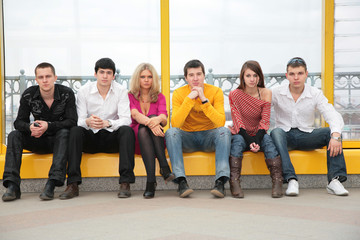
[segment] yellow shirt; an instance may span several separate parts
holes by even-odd
[[[190,132],[201,131],[209,130],[224,126],[226,120],[224,108],[224,100],[223,91],[218,87],[204,83],[204,93],[205,97],[210,101],[204,104],[203,105],[199,98],[195,99],[192,99],[188,97],[191,91],[189,86],[187,85],[177,89],[174,91],[172,101],[172,114],[171,121],[172,127],[176,127],[182,130]]]

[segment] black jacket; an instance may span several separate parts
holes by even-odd
[[[14,123],[14,126],[17,130],[30,133],[30,114],[32,114],[35,120],[42,120],[48,122],[48,128],[45,134],[54,135],[59,129],[66,128],[70,129],[71,127],[76,126],[78,117],[76,108],[74,92],[68,87],[59,84],[55,84],[54,97],[54,101],[50,109],[49,108],[41,96],[39,86],[32,86],[26,89],[22,95],[20,100],[20,104],[17,117]]]

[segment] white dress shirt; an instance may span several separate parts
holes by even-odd
[[[321,113],[325,120],[330,125],[331,133],[336,132],[341,133],[344,123],[341,114],[336,111],[332,104],[329,103],[327,98],[323,94],[321,90],[306,84],[304,90],[299,98],[295,102],[290,92],[288,84],[272,89],[272,105],[274,106],[275,116],[275,126],[280,128],[287,132],[292,128],[297,128],[302,131],[311,133],[314,129],[315,111],[317,110]]]
[[[87,129],[91,129],[95,134],[101,129],[93,129],[88,127],[86,123],[86,118],[90,117],[92,114],[97,116],[104,120],[110,120],[112,125],[110,128],[104,128],[111,132],[117,130],[120,126],[125,125],[130,125],[131,123],[130,105],[128,97],[128,91],[118,83],[113,81],[107,94],[104,100],[97,89],[97,82],[89,82],[80,88],[77,94],[77,101],[76,101],[78,117],[78,125]]]

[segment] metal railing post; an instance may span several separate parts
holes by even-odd
[[[25,71],[26,70],[21,69],[20,72],[21,75],[19,77],[19,85],[20,95],[22,95],[22,94],[26,89],[27,85],[26,80],[26,75],[24,75]]]

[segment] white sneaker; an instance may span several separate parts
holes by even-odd
[[[347,196],[349,193],[343,186],[338,179],[333,179],[327,186],[327,191],[329,194],[333,194],[339,196]]]
[[[297,180],[293,179],[292,179],[288,182],[288,186],[285,194],[288,196],[297,196],[299,193],[299,185]]]

